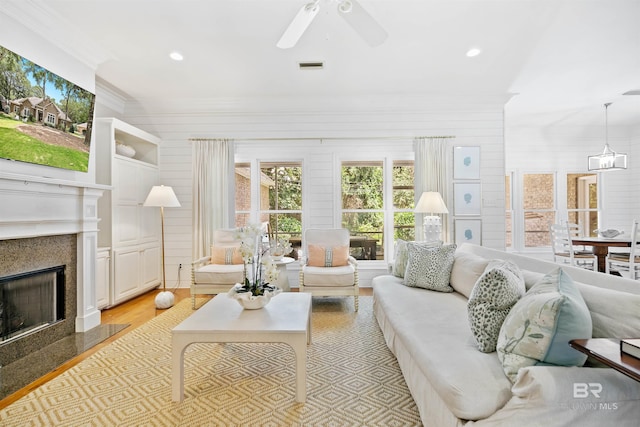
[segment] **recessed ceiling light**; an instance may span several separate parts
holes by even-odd
[[[176,51],[170,53],[170,58],[175,61],[181,61],[184,59],[182,54]]]
[[[479,55],[482,52],[481,49],[477,48],[471,48],[466,52],[466,56],[469,57],[475,57]]]

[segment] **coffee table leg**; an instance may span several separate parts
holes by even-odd
[[[184,397],[184,351],[187,345],[180,343],[174,337],[172,340],[172,401],[181,402]]]
[[[306,334],[291,340],[290,344],[294,351],[296,359],[296,402],[305,402],[306,398],[306,370],[307,348],[306,350],[307,342]]]

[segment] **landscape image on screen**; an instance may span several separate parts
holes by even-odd
[[[93,93],[81,88],[65,79],[5,48],[0,45],[0,158],[37,164],[83,172],[88,170],[92,123],[95,97]]]

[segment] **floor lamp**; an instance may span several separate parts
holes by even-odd
[[[161,245],[162,267],[162,281],[163,291],[158,294],[155,299],[155,304],[158,309],[163,309],[170,308],[174,303],[174,296],[172,292],[166,290],[165,261],[164,223],[164,207],[179,207],[181,206],[172,188],[168,186],[161,185],[159,186],[153,186],[146,199],[143,206],[148,207],[160,207],[161,219]]]
[[[432,241],[441,240],[442,225],[440,216],[433,214],[445,214],[449,212],[439,192],[423,192],[414,211],[417,213],[425,213],[423,227],[425,241]]]

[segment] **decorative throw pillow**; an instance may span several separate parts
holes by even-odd
[[[573,339],[587,339],[592,337],[592,320],[588,309],[579,291],[570,276],[559,268],[546,275],[538,282],[514,305],[504,322],[499,335],[497,347],[498,355],[507,376],[513,383],[520,368],[540,364],[547,364],[565,366],[582,366],[586,360],[587,356],[571,348],[567,343]]]
[[[491,261],[473,287],[467,307],[470,326],[473,335],[480,351],[487,353],[495,351],[500,330],[504,321],[513,305],[526,293],[523,275],[518,266],[510,261]]]
[[[404,278],[405,273],[409,255],[408,250],[407,241],[397,239],[394,257],[394,263],[392,267],[392,274],[397,277]],[[410,242],[412,243],[426,247],[438,247],[442,246],[442,241],[432,241],[430,242]]]
[[[440,247],[428,247],[412,242],[407,243],[409,256],[408,260],[403,283],[408,286],[412,287],[416,287],[443,292],[453,292],[453,288],[449,284],[451,270],[453,263],[455,250],[457,246],[454,244],[444,245]]]
[[[238,247],[236,246],[231,247],[219,246],[211,246],[211,263],[219,265],[243,264],[243,259]]]
[[[345,246],[329,247],[329,248],[317,245],[308,245],[308,266],[325,267],[347,266],[349,254],[349,247]]]
[[[484,272],[487,266],[491,260],[472,253],[461,251],[456,251],[450,277],[450,284],[456,292],[460,293],[468,299],[476,282]]]

